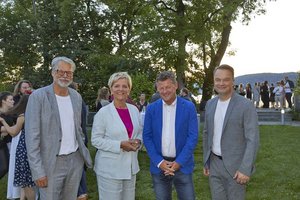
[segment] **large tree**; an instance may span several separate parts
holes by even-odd
[[[204,70],[205,76],[203,83],[203,94],[202,101],[205,102],[210,99],[213,93],[213,72],[216,67],[219,66],[229,44],[230,34],[232,29],[231,24],[239,20],[244,23],[248,23],[250,21],[252,13],[258,14],[262,14],[266,11],[263,9],[265,1],[256,1],[234,0],[221,0],[219,1],[208,1],[202,5],[201,3],[195,4],[195,8],[203,11],[196,15],[196,19],[202,19],[202,23],[195,25],[199,31],[203,30],[200,35],[195,34],[193,39],[194,43],[199,44],[199,48],[197,52],[198,56],[202,62],[201,66]]]
[[[95,99],[98,88],[106,84],[109,77],[114,71],[127,71],[133,75],[146,74],[149,81],[154,81],[155,75],[159,70],[172,70],[176,71],[179,87],[186,87],[195,90],[202,86],[204,102],[210,98],[212,93],[212,73],[214,68],[219,65],[229,43],[231,23],[239,19],[246,22],[250,21],[252,12],[262,13],[265,0],[205,0],[201,1],[197,0],[131,0],[127,1],[111,0],[12,0],[0,4],[0,63],[3,74],[0,79],[6,83],[14,83],[18,80],[24,78],[31,80],[37,88],[47,84],[51,81],[49,69],[52,58],[58,55],[65,55],[70,57],[77,63],[77,70],[75,80],[81,83],[81,91],[85,99],[90,103]]]
[[[35,70],[32,66],[36,66],[40,59],[34,37],[35,31],[32,26],[32,17],[31,13],[27,11],[28,5],[26,2],[20,3],[16,2],[14,3],[8,1],[0,7],[0,53],[1,77],[2,81],[12,81],[14,82],[21,78],[32,79]]]
[[[153,52],[168,52],[164,55],[163,53],[151,55],[155,56],[159,55],[161,60],[161,64],[166,66],[166,68],[172,68],[176,71],[179,87],[188,86],[192,89],[198,85],[202,85],[203,93],[203,100],[206,101],[211,98],[213,91],[212,87],[213,83],[213,71],[215,67],[219,65],[226,51],[229,41],[231,29],[231,23],[240,19],[246,23],[250,20],[253,13],[259,14],[264,13],[263,6],[266,1],[224,0],[206,0],[202,1],[192,0],[188,1],[178,0],[174,1],[166,0],[153,0],[152,3],[160,17],[160,22],[152,32],[160,33],[159,37],[153,38],[150,44],[154,48]]]

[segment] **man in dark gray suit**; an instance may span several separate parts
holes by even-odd
[[[93,164],[88,150],[84,144],[81,126],[81,119],[82,99],[79,93],[68,87],[72,82],[75,69],[75,63],[70,59],[66,57],[57,57],[52,60],[52,70],[53,84],[36,90],[30,95],[25,115],[26,117],[25,123],[26,141],[26,145],[28,157],[33,179],[39,188],[40,194],[40,199],[45,200],[73,200],[77,198],[78,188],[82,173],[84,162],[89,168]]]
[[[250,178],[254,170],[254,162],[257,154],[259,143],[259,134],[257,114],[252,102],[245,98],[235,93],[233,88],[234,84],[234,69],[228,65],[221,65],[214,70],[214,88],[218,95],[214,98],[208,101],[206,105],[205,118],[205,123],[203,133],[204,170],[203,171],[204,175],[209,176],[209,183],[213,200],[241,200],[245,198],[246,185]]]

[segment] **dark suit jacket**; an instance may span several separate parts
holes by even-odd
[[[229,103],[225,116],[221,141],[221,150],[224,164],[229,173],[233,176],[237,170],[246,175],[249,176],[254,172],[254,162],[257,154],[259,143],[259,133],[257,113],[255,108],[252,102],[234,92]],[[203,133],[203,142],[204,166],[209,168],[209,160],[212,146],[214,130],[214,117],[217,104],[219,97],[215,97],[207,102],[205,114],[205,121]]]
[[[198,141],[198,132],[197,115],[195,107],[193,103],[184,99],[180,97],[177,97],[176,115],[175,122],[175,140],[176,152],[177,156],[175,161],[181,165],[180,171],[186,174],[189,174],[193,172],[194,164],[194,160],[193,153]],[[162,98],[150,104],[147,107],[144,124],[143,137],[143,141],[146,148],[151,161],[150,165],[150,169],[151,173],[158,174],[161,170],[157,166],[163,159],[161,146],[162,140],[162,115],[163,105]]]

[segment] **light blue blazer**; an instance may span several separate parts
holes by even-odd
[[[176,162],[180,164],[180,171],[186,174],[189,174],[193,172],[194,164],[194,156],[193,156],[195,148],[198,142],[198,130],[197,115],[195,107],[193,103],[180,97],[177,97],[176,113],[175,122],[175,136],[176,158]],[[163,160],[162,151],[162,129],[163,103],[161,98],[147,106],[144,125],[143,136],[143,141],[146,148],[151,161],[150,164],[150,169],[151,173],[157,174],[162,171],[156,166]]]
[[[129,140],[128,135],[126,128],[119,115],[113,103],[110,104],[100,109],[96,114],[93,121],[91,141],[92,145],[98,149],[95,159],[94,172],[95,170],[96,174],[102,176],[106,178],[117,179],[131,179],[133,175],[137,174],[139,170],[139,166],[137,157],[138,153],[132,151],[128,152],[124,151],[120,148],[121,141]],[[130,104],[126,104],[129,111],[133,127],[132,139],[138,139],[142,140],[141,131],[141,126],[139,113],[138,109],[134,106]]]

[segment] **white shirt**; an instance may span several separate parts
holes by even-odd
[[[217,155],[221,156],[222,155],[221,148],[221,140],[223,128],[224,121],[227,109],[231,98],[225,101],[222,101],[219,99],[217,104],[215,113],[214,118],[214,132],[213,137],[212,152]]]
[[[276,86],[273,91],[273,94],[274,92],[276,96],[282,96],[283,94],[283,87],[281,86]]]
[[[176,157],[175,137],[175,119],[176,113],[177,97],[174,102],[170,105],[167,105],[163,100],[163,116],[162,135],[162,155],[168,157]]]
[[[284,87],[285,93],[292,93],[290,86],[288,81],[287,80]]]
[[[60,96],[56,95],[56,97],[58,105],[59,112],[61,125],[62,131],[62,135],[61,144],[60,148],[59,155],[67,155],[74,152],[78,149],[78,142],[77,142],[75,133],[74,114],[72,104],[70,96]]]

